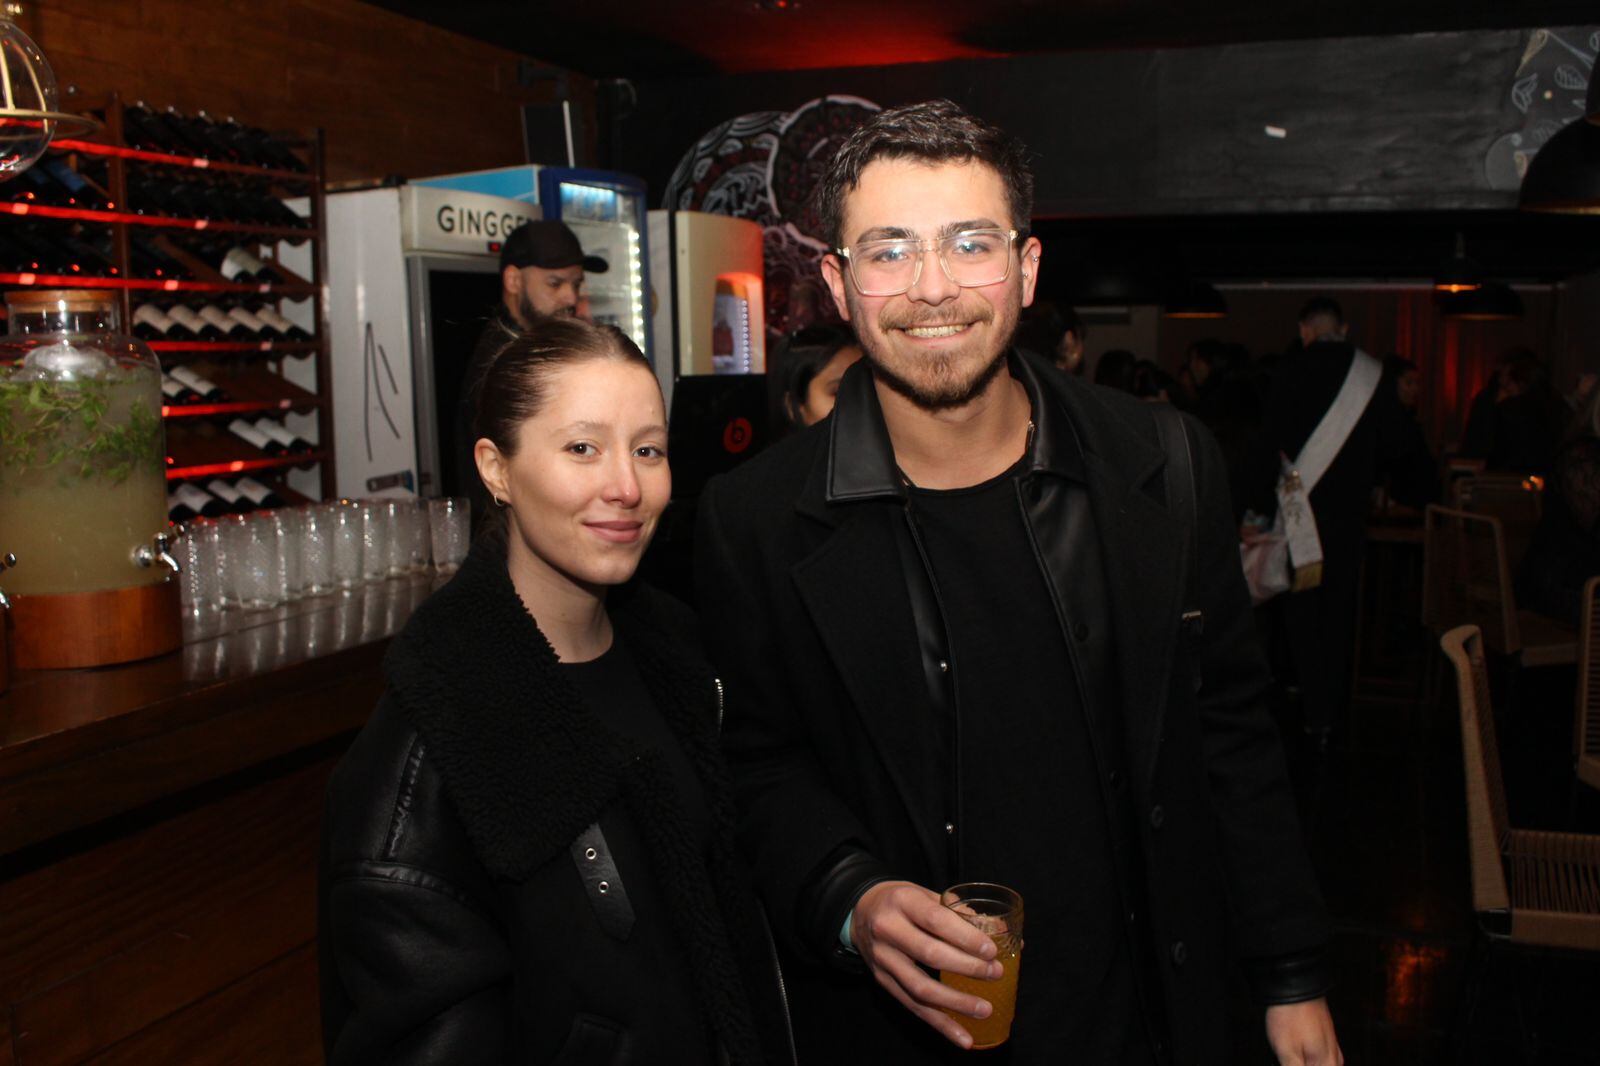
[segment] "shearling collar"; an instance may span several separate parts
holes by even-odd
[[[556,654],[515,591],[508,574],[503,549],[480,539],[454,578],[425,602],[390,647],[383,664],[391,693],[425,742],[482,862],[495,875],[519,880],[561,850],[618,798],[624,776],[639,754],[631,743],[607,728],[586,709],[576,688],[560,673]],[[686,609],[645,588],[616,589],[608,606],[618,633],[625,640],[661,713],[679,735],[702,777],[714,743],[714,684],[693,644],[694,624]]]

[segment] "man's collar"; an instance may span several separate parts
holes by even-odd
[[[864,358],[851,367],[842,377],[829,431],[826,502],[830,504],[877,498],[904,498],[906,490],[897,466],[868,361]],[[1030,473],[1050,473],[1082,481],[1086,479],[1082,443],[1053,390],[1047,387],[1045,375],[1062,374],[1039,358],[1012,350],[1007,360],[1010,373],[1022,383],[1028,395],[1034,426],[1027,463]]]

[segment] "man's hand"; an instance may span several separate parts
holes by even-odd
[[[1336,1037],[1333,1021],[1325,997],[1293,1004],[1269,1006],[1266,1012],[1266,1029],[1268,1040],[1281,1066],[1343,1066],[1344,1058]]]
[[[1002,972],[993,940],[941,905],[937,893],[903,880],[877,883],[860,898],[852,912],[851,937],[877,982],[909,1010],[962,1049],[971,1048],[972,1036],[943,1011],[948,1008],[975,1018],[987,1018],[993,1008],[988,1001],[956,991],[926,974],[919,965],[989,980],[998,980]]]

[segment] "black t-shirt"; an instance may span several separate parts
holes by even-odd
[[[710,838],[710,816],[703,788],[677,738],[660,714],[638,671],[636,663],[619,634],[614,637],[612,646],[598,658],[585,662],[560,664],[561,673],[575,685],[589,710],[610,730],[645,749],[659,752],[665,759],[694,834],[704,849]]]
[[[1009,1052],[1012,1064],[1072,1062],[1074,1066],[1149,1065],[1113,863],[1107,815],[1079,689],[1059,619],[1025,524],[1017,486],[1025,476],[1020,467],[966,490],[911,490],[913,516],[931,565],[947,627],[959,717],[963,879],[1007,884],[1023,895],[1025,918],[1017,1010]]]

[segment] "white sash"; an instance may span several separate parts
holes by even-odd
[[[1290,562],[1294,572],[1293,587],[1295,591],[1316,587],[1321,581],[1322,546],[1309,500],[1311,492],[1332,463],[1372,399],[1381,378],[1382,364],[1360,349],[1356,349],[1347,375],[1339,391],[1292,465],[1283,457],[1283,468],[1277,487],[1278,515],[1287,543]]]

